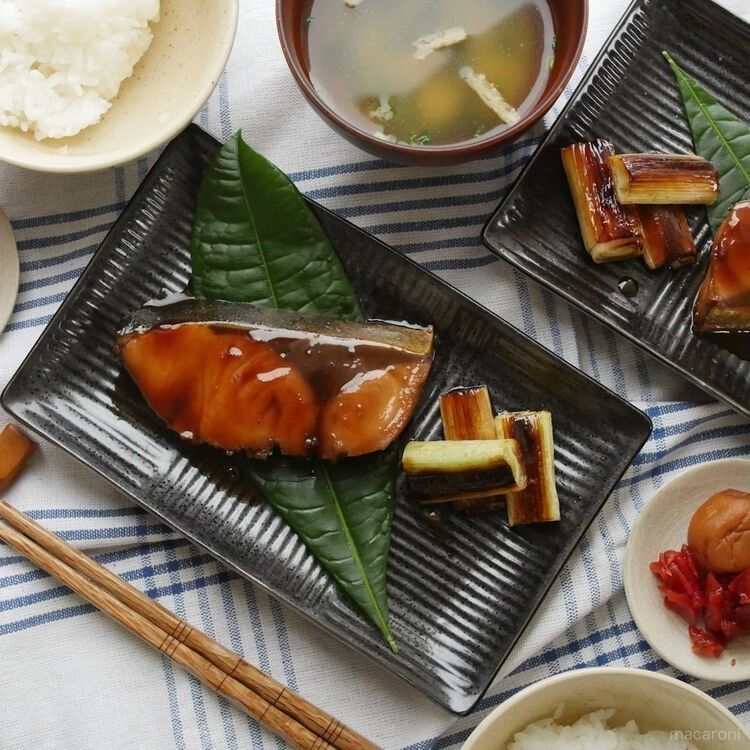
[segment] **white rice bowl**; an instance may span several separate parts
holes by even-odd
[[[68,137],[99,121],[110,107],[124,80],[132,75],[134,66],[147,50],[153,38],[149,24],[159,19],[159,0],[0,0],[0,125],[32,132],[37,140]]]
[[[601,709],[584,715],[571,725],[559,725],[556,720],[562,714],[559,710],[554,716],[532,723],[520,732],[516,733],[506,750],[588,750],[697,750],[696,745],[680,737],[680,732],[652,731],[641,733],[636,722],[631,720],[621,727],[610,728],[609,721],[615,713],[615,709]]]

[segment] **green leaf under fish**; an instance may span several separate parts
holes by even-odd
[[[707,208],[710,226],[715,234],[733,206],[750,193],[750,126],[740,120],[721,105],[680,67],[668,53],[664,52],[664,56],[671,67],[677,79],[691,130],[696,153],[712,162],[718,171],[720,178],[720,192],[717,201]]]
[[[247,145],[238,132],[221,150],[215,161],[207,168],[199,193],[192,239],[192,286],[195,297],[236,301],[344,319],[362,319],[362,313],[339,258],[308,205],[287,176]],[[394,447],[384,452],[333,463],[273,456],[265,461],[248,461],[250,478],[340,586],[379,628],[393,650],[397,650],[388,622],[386,576],[395,493],[397,454]]]

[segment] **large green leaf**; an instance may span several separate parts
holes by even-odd
[[[192,250],[192,283],[195,296],[211,299],[221,299],[346,318],[362,318],[358,302],[337,255],[312,212],[287,176],[246,144],[238,132],[221,150],[214,163],[207,169],[200,189],[193,229]]]
[[[715,204],[708,207],[708,216],[712,230],[716,232],[732,207],[746,195],[750,193],[750,127],[727,110],[681,69],[668,53],[663,52],[677,79],[692,133],[696,153],[712,162],[720,174],[720,195]]]
[[[342,318],[362,318],[360,308],[339,259],[311,210],[290,180],[281,171],[249,147],[238,133],[225,145],[205,173],[199,194],[192,239],[192,290],[197,297],[238,301]],[[386,576],[392,514],[395,499],[396,453],[394,449],[333,464],[275,456],[265,461],[249,461],[249,474],[258,488],[295,531],[339,585],[377,625],[395,652],[396,646],[388,624]]]

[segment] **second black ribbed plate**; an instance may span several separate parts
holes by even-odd
[[[3,406],[18,419],[74,455],[135,500],[242,575],[248,577],[332,633],[401,676],[448,709],[465,713],[481,697],[564,563],[651,430],[648,417],[409,260],[326,210],[313,206],[345,266],[365,311],[372,317],[434,324],[437,335],[436,361],[420,405],[405,437],[434,438],[441,434],[436,395],[458,384],[487,383],[497,408],[550,409],[554,418],[557,474],[563,521],[542,527],[509,529],[501,513],[480,517],[449,517],[435,529],[399,487],[388,579],[392,627],[401,652],[393,656],[376,629],[353,608],[282,519],[243,482],[241,460],[210,448],[190,446],[173,434],[150,411],[113,352],[115,331],[123,318],[163,292],[184,290],[190,273],[189,245],[194,207],[203,170],[220,144],[193,125],[167,148],[2,396]]]
[[[640,260],[596,266],[585,253],[560,158],[560,148],[572,142],[600,137],[612,140],[619,152],[692,152],[693,146],[676,81],[661,52],[665,49],[718,100],[739,117],[750,123],[750,25],[709,0],[637,0],[629,9],[562,114],[483,231],[483,238],[488,247],[513,265],[623,335],[713,395],[750,418],[750,363],[722,346],[722,336],[698,337],[691,332],[693,303],[706,269],[712,237],[701,206],[687,211],[701,259],[694,266],[673,272],[667,269],[651,273]],[[633,298],[620,292],[619,283],[632,278],[639,289]]]

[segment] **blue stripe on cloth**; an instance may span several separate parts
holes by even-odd
[[[177,695],[174,667],[170,658],[164,654],[160,654],[160,658],[166,687],[170,713],[170,721],[176,747],[184,749],[185,745],[182,723]],[[142,551],[141,560],[146,586],[150,589],[155,588],[156,584],[154,567],[151,555],[151,551],[145,544],[141,543],[138,548]],[[174,561],[174,548],[171,548],[171,556],[167,559],[167,563]]]
[[[19,293],[40,289],[57,284],[62,282],[76,280],[81,274],[85,266],[81,266],[65,272],[46,277],[36,278],[23,282],[19,286]]]
[[[36,520],[64,519],[85,518],[114,518],[136,516],[148,516],[147,511],[137,506],[130,506],[122,508],[56,508],[34,509],[26,511],[27,515]]]
[[[545,320],[547,329],[550,333],[553,351],[559,356],[562,357],[564,353],[562,333],[559,323],[556,316],[554,300],[552,293],[541,287],[540,291],[542,298],[542,305],[545,315]]]
[[[537,332],[530,300],[529,287],[527,280],[518,270],[513,268],[513,276],[516,290],[519,296],[519,304],[523,325],[524,332],[529,336],[535,339],[537,338]],[[484,258],[476,259],[491,262],[497,261],[496,257],[488,253]]]
[[[42,307],[47,305],[61,302],[68,294],[64,292],[60,292],[52,295],[48,295],[17,303],[14,308],[13,313],[16,314],[30,310],[38,307]]]
[[[367,216],[380,213],[425,210],[437,208],[448,208],[460,206],[470,206],[474,208],[479,204],[489,202],[497,202],[507,191],[507,187],[482,193],[458,195],[441,197],[416,199],[337,208],[336,213],[345,218],[351,218]]]
[[[9,556],[4,556],[0,557],[0,567],[10,565],[16,564],[20,562],[24,562],[26,559],[24,556],[13,555]]]
[[[736,412],[729,408],[727,408],[720,412],[699,417],[675,424],[663,426],[661,425],[655,426],[652,432],[652,439],[660,441],[657,451],[652,452],[651,455],[659,455],[664,453],[666,449],[666,445],[663,439],[688,432],[701,425],[719,419],[730,419],[736,416]],[[654,405],[647,410],[653,421],[669,414],[658,405]]]
[[[514,162],[506,168],[493,169],[482,172],[426,177],[415,177],[385,180],[381,182],[371,182],[324,187],[305,191],[306,196],[315,200],[321,200],[360,195],[368,193],[389,193],[404,190],[414,190],[432,187],[464,186],[468,183],[475,183],[488,182],[511,174],[522,166],[520,162]],[[486,220],[487,214],[482,214],[482,220]]]
[[[171,584],[167,587],[162,587],[159,592],[148,592],[150,596],[157,598],[160,596],[171,595],[174,603],[174,611],[181,620],[187,620],[187,611],[183,593],[188,589],[182,581],[176,571],[171,571],[169,577]],[[191,674],[188,674],[189,687],[193,709],[199,729],[201,740],[208,739],[205,707],[202,687],[199,680]],[[190,591],[199,586],[209,585],[209,580],[202,576],[190,582]],[[167,551],[167,559],[169,563],[177,560],[174,551]],[[225,573],[223,578],[219,573],[215,581],[229,580]],[[178,700],[174,708],[179,716],[180,705]],[[169,672],[165,669],[165,679],[169,681]]]
[[[230,648],[239,655],[245,655],[240,634],[240,628],[232,594],[233,586],[228,585],[220,587],[221,600],[230,640]],[[227,700],[220,697],[220,708],[226,743],[228,750],[238,750],[238,741],[234,715]]]
[[[155,542],[151,542],[146,546],[140,545],[98,555],[93,555],[93,559],[105,566],[110,563],[121,562],[136,557],[141,557],[148,552],[161,552],[171,549],[178,549],[189,545],[187,539],[178,538]],[[37,568],[33,569],[0,578],[0,589],[50,577],[48,574]],[[153,569],[140,567],[133,571],[119,574],[128,581],[133,581],[153,573]],[[9,558],[0,558],[0,565],[3,560],[8,560],[8,564],[25,560],[24,557],[13,557]]]
[[[244,593],[247,611],[250,621],[258,664],[261,670],[269,674],[271,673],[270,664],[263,627],[258,608],[255,590],[249,582],[242,580],[242,589]],[[262,749],[264,745],[260,729],[256,722],[250,722],[251,740],[254,748]]]
[[[11,322],[6,326],[5,330],[9,332],[31,328],[48,324],[52,319],[54,315],[50,314],[49,315],[41,316],[20,321]]]
[[[563,594],[563,599],[568,622],[575,622],[578,618],[578,606],[573,579],[571,573],[570,566],[565,566],[561,572],[559,580],[560,580]],[[556,664],[553,668],[552,673],[560,671],[560,667]]]
[[[131,583],[143,579],[146,583],[148,590],[155,596],[163,595],[172,589],[162,589],[152,582],[155,576],[186,569],[193,569],[200,565],[214,561],[209,555],[204,554],[180,559],[169,559],[162,563],[146,564],[138,568],[118,573],[120,577]],[[17,608],[67,595],[68,589],[64,585],[0,601],[0,611],[11,610]],[[30,571],[0,578],[0,589],[25,583],[32,580],[49,578],[49,574],[37,569]],[[142,561],[146,555],[150,555],[151,549],[147,546],[139,546],[139,555]]]
[[[76,211],[54,214],[46,214],[10,221],[15,232],[41,227],[51,226],[94,218],[109,213],[121,212],[125,206],[125,196],[123,192],[121,201],[119,195],[117,203],[102,205]]]
[[[424,220],[412,220],[372,225],[361,227],[366,231],[375,235],[432,231],[478,225],[481,220],[482,214],[444,218],[432,218]]]
[[[409,171],[409,168],[381,160],[368,160],[288,173],[289,178],[296,182],[303,182],[322,178],[363,172],[380,170]],[[535,147],[538,142],[537,138],[526,138],[509,145],[503,150],[502,155],[479,160],[477,164],[495,164],[498,158],[506,157],[519,151],[527,152]]]
[[[202,699],[204,703],[209,702],[215,702],[219,708],[226,742],[230,740],[233,734],[236,745],[236,734],[232,725],[230,717],[228,702],[214,692],[201,685]],[[202,586],[197,592],[198,607],[202,630],[212,638],[216,639],[213,614],[207,594],[206,588]],[[202,747],[213,747],[213,741],[207,724],[204,732],[201,726]],[[214,559],[213,568],[218,565]],[[201,573],[205,575],[202,565]]]
[[[660,475],[692,467],[705,462],[726,458],[741,457],[747,457],[748,451],[748,446],[739,446],[730,448],[717,449],[664,462],[660,466],[655,466],[637,475],[628,476],[621,480],[621,486],[627,486],[648,479],[653,479]],[[746,434],[744,426],[737,434]]]
[[[443,260],[427,261],[420,264],[423,269],[431,271],[460,270],[484,267],[495,263],[499,260],[495,256],[487,255],[480,258],[472,259],[447,259]]]
[[[740,425],[735,424],[719,427],[714,427],[689,434],[675,446],[675,449],[685,449],[703,441],[730,438],[750,434],[748,431],[748,425]],[[666,451],[651,450],[638,457],[638,460],[632,463],[636,466],[641,466],[652,463],[661,459]],[[659,420],[658,412],[654,419]]]
[[[97,245],[90,245],[54,257],[37,259],[30,261],[24,261],[20,263],[20,272],[25,273],[64,264],[65,263],[83,257],[90,257],[98,247]]]
[[[4,623],[0,624],[0,636],[18,632],[34,627],[90,613],[97,611],[94,606],[87,603],[86,604],[71,606],[56,610],[47,611],[38,615],[34,615],[8,623]]]
[[[616,640],[618,645],[617,654],[617,659],[622,661],[626,667],[630,667],[632,664],[630,647],[626,645],[622,636],[619,632],[616,632]],[[614,626],[618,620],[611,600],[606,603],[605,608],[611,625]]]
[[[67,244],[99,234],[103,235],[107,231],[111,228],[112,222],[90,226],[80,230],[60,235],[46,235],[42,237],[26,239],[17,241],[17,246],[19,251],[24,252],[37,249],[45,249],[61,245]]]
[[[114,173],[114,184],[116,200],[124,204],[126,200],[125,175],[124,167],[120,166],[115,168]]]
[[[432,240],[416,243],[394,243],[394,247],[404,254],[412,254],[443,249],[472,248],[480,248],[484,249],[479,237],[472,235],[467,236],[437,240]]]
[[[120,561],[141,555],[144,551],[139,547],[128,547],[116,551],[93,555],[94,559],[102,564],[107,564]],[[190,543],[185,538],[179,537],[174,539],[169,539],[162,541],[153,541],[149,542],[149,549],[152,551],[162,551],[170,547],[177,548],[186,546]],[[6,566],[16,564],[20,562],[25,562],[26,558],[22,556],[8,556],[6,557],[0,557],[0,566]]]
[[[151,524],[140,524],[118,527],[83,528],[58,531],[56,533],[67,541],[91,541],[109,539],[121,539],[133,537],[139,539],[149,535],[172,535],[177,534],[164,524],[158,523]]]
[[[297,680],[294,668],[293,657],[290,646],[283,610],[277,599],[272,596],[269,597],[271,611],[281,654],[284,673],[287,686],[297,693],[299,690]]]

